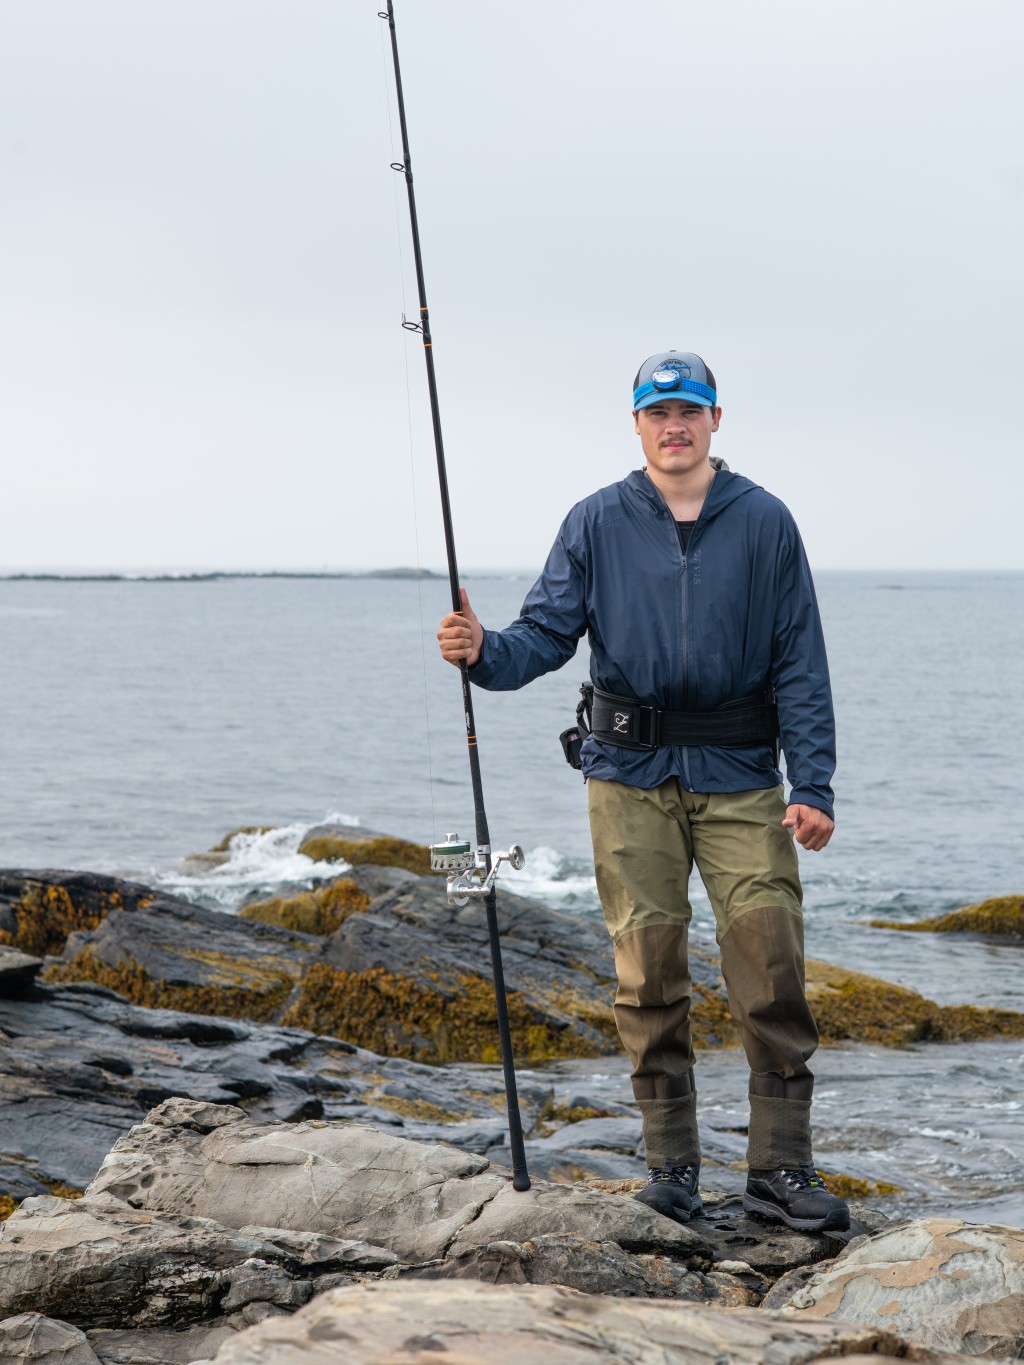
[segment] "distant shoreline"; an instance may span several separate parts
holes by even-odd
[[[431,570],[401,567],[400,568],[356,571],[224,571],[166,573],[64,573],[24,572],[0,575],[0,582],[159,582],[186,583],[257,579],[314,580],[384,579],[419,580],[436,580],[446,577]]]
[[[448,574],[429,569],[399,566],[390,568],[358,570],[224,570],[180,571],[121,571],[89,572],[25,571],[0,573],[0,583],[204,583],[246,580],[324,581],[395,580],[438,582],[447,580]],[[936,569],[849,569],[822,568],[815,570],[815,576],[823,582],[833,576],[887,580],[871,584],[875,588],[893,590],[932,586],[932,581],[942,578],[1020,578],[1024,570],[1015,568],[986,569],[972,568]],[[495,579],[508,580],[533,579],[539,570],[535,568],[489,569],[464,568],[459,575],[464,580]]]

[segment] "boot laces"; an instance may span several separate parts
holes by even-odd
[[[780,1173],[791,1189],[796,1190],[807,1188],[828,1191],[824,1180],[819,1173],[813,1170],[801,1168],[784,1168]]]
[[[681,1166],[675,1165],[668,1168],[650,1168],[647,1183],[652,1184],[665,1182],[687,1187],[694,1187],[697,1182],[697,1171],[691,1166]]]

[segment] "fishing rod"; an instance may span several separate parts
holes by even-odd
[[[518,1098],[497,918],[495,881],[499,865],[506,860],[516,871],[526,864],[522,849],[515,845],[492,861],[488,826],[484,803],[468,664],[463,658],[459,665],[475,817],[476,851],[454,833],[446,835],[444,843],[430,846],[431,868],[448,874],[448,898],[451,905],[464,906],[472,899],[482,899],[485,906],[505,1089],[514,1189],[521,1192],[530,1188]],[[404,329],[420,334],[423,340],[453,611],[462,615],[462,608],[431,337],[393,5],[393,0],[387,0],[387,10],[377,12],[389,25],[402,144],[403,161],[391,163],[392,169],[405,175],[419,300],[419,322],[402,319]]]

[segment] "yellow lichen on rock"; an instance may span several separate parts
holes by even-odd
[[[300,853],[317,862],[343,862],[353,865],[371,864],[401,868],[424,876],[431,872],[428,848],[401,839],[383,836],[360,840],[325,835],[307,839],[299,848]]]
[[[382,1054],[436,1064],[460,1061],[495,1063],[500,1060],[493,986],[485,978],[464,975],[443,991],[426,982],[379,968],[356,972],[337,969],[326,963],[313,963],[304,975],[299,997],[282,1019],[283,1024],[337,1037]],[[557,1027],[518,992],[508,994],[509,1019],[519,1059],[530,1063],[557,1058],[601,1055],[604,1050],[569,1027]]]
[[[76,904],[66,887],[53,883],[29,885],[20,899],[13,907],[17,922],[17,932],[0,934],[1,941],[33,956],[61,953],[71,932],[95,929],[110,911],[121,908],[122,898],[116,890],[100,896],[99,905],[91,909]]]
[[[239,917],[265,923],[308,934],[331,935],[351,914],[364,912],[371,904],[371,897],[352,880],[342,879],[327,886],[286,898],[273,898],[245,906],[239,912]]]
[[[1024,896],[1009,895],[987,899],[980,903],[944,915],[913,922],[898,922],[874,919],[869,922],[872,927],[909,932],[956,933],[986,934],[998,936],[1024,937]]]
[[[117,992],[134,1004],[149,1008],[170,1009],[189,1013],[215,1015],[261,1022],[273,1021],[286,1002],[295,984],[294,975],[257,974],[266,983],[263,990],[241,988],[230,983],[181,986],[152,980],[143,967],[133,963],[122,963],[112,967],[97,957],[87,946],[71,963],[53,963],[42,973],[46,980],[56,982],[93,981]],[[234,964],[239,975],[245,966],[236,959]]]
[[[408,1099],[392,1095],[379,1091],[371,1091],[366,1096],[367,1102],[394,1113],[403,1118],[430,1123],[453,1124],[463,1121],[466,1117],[465,1113],[458,1113],[421,1099]]]
[[[694,1045],[700,1047],[739,1046],[739,1035],[730,1011],[724,990],[715,990],[698,984],[693,987],[690,1013],[692,1034]]]
[[[809,959],[806,964],[808,997],[823,1043],[854,1041],[898,1047],[917,1041],[965,1041],[990,1037],[1024,1037],[1024,1013],[965,1005],[941,1006],[910,989],[881,979]]]
[[[872,1181],[842,1174],[819,1171],[818,1174],[825,1180],[830,1192],[845,1200],[862,1200],[873,1198],[891,1197],[902,1192],[900,1186],[882,1181]]]

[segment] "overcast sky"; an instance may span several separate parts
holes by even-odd
[[[1021,384],[1024,214],[1020,0],[856,0],[613,2],[398,0],[397,19],[459,558],[463,568],[538,568],[569,505],[641,464],[630,412],[630,380],[643,357],[669,347],[699,351],[716,372],[724,415],[716,451],[793,508],[816,568],[1024,568]],[[445,567],[421,347],[399,324],[417,310],[403,181],[387,164],[401,153],[377,0],[0,0],[0,424],[4,568]]]

